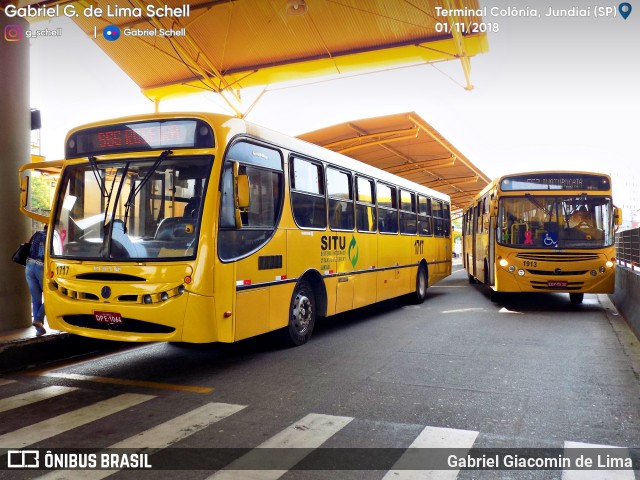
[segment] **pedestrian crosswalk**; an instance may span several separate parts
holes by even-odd
[[[144,452],[147,456],[168,450],[179,451],[177,444],[210,430],[210,435],[202,438],[214,438],[216,434],[233,438],[243,429],[250,429],[254,444],[242,448],[232,460],[221,468],[201,470],[199,478],[210,480],[277,480],[293,470],[319,450],[333,450],[337,444],[334,440],[360,420],[353,417],[318,413],[308,413],[289,423],[283,428],[255,422],[255,412],[251,413],[251,406],[219,402],[209,402],[163,418],[157,425],[142,431],[131,431],[136,425],[118,424],[123,439],[109,445],[99,446],[104,451]],[[115,393],[109,398],[96,401],[95,396],[87,395],[86,403],[74,410],[47,418],[0,434],[0,458],[9,450],[27,449],[34,445],[40,448],[55,448],[57,436],[125,412],[144,412],[157,396],[132,393]],[[389,435],[389,444],[384,448],[399,453],[384,471],[371,478],[386,480],[454,480],[460,477],[461,465],[449,465],[445,469],[440,462],[435,470],[414,470],[416,452],[450,450],[458,457],[482,446],[479,431],[415,425],[410,443],[393,444],[393,435]],[[55,401],[71,393],[82,399],[83,390],[75,387],[59,386],[48,386],[25,391],[24,384],[17,391],[21,393],[3,395],[7,388],[15,388],[18,383],[11,381],[0,381],[0,414],[8,414],[13,410],[47,401]],[[633,469],[623,468],[592,470],[578,470],[572,468],[559,471],[553,478],[568,480],[585,480],[606,478],[614,480],[631,480],[636,478]],[[109,477],[119,472],[121,468],[57,470],[41,468],[39,479],[51,480],[97,480]],[[613,449],[609,446],[567,441],[557,447],[559,450],[604,449],[617,452],[618,456],[631,455],[627,449]],[[368,438],[351,438],[348,447],[358,452],[380,452],[379,445],[367,445]],[[206,442],[192,448],[204,450],[212,447]],[[392,431],[400,425],[382,423]],[[225,420],[229,421],[223,428],[215,425]]]

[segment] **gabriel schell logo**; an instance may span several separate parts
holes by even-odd
[[[37,450],[8,450],[7,454],[8,468],[39,468],[40,463],[39,460],[40,452]]]

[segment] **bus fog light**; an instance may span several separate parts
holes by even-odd
[[[167,292],[162,292],[161,296],[160,297],[163,302],[168,300],[169,298],[169,296]]]
[[[521,270],[518,270],[518,274],[519,276],[523,276],[525,275],[525,271],[523,269],[519,269]]]
[[[596,270],[591,270],[590,272],[591,276],[596,276],[597,274]]]
[[[615,264],[611,261],[607,261],[606,264],[605,264],[607,268],[612,268],[614,265]]]
[[[599,267],[599,272],[601,273],[605,273],[606,270],[604,266],[600,266],[602,267]]]
[[[500,259],[499,261],[499,265],[502,267],[507,267],[508,265],[508,261],[505,259]]]
[[[514,265],[510,265],[508,269],[509,272],[513,273],[515,271],[515,267]]]
[[[143,300],[144,303],[146,304],[150,304],[152,303],[152,299],[151,295],[144,295]]]

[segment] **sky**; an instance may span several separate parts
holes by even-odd
[[[377,73],[328,80],[318,79],[299,86],[272,85],[247,118],[251,121],[293,135],[351,120],[411,111],[415,111],[491,178],[507,173],[545,169],[567,169],[590,170],[623,175],[638,175],[640,127],[640,1],[629,2],[635,8],[625,21],[622,16],[595,18],[592,4],[590,17],[545,17],[549,8],[587,7],[581,0],[544,2],[481,0],[479,5],[488,9],[535,8],[542,17],[489,15],[483,20],[498,24],[499,32],[489,34],[489,52],[471,59],[471,79],[474,90],[464,90],[464,75],[459,61],[405,67]],[[63,37],[31,40],[31,106],[42,111],[42,154],[52,160],[62,157],[64,137],[71,127],[96,120],[153,111],[153,104],[142,95],[139,89],[99,48],[67,19],[56,19],[39,25],[53,27],[62,21]],[[160,111],[191,110],[225,111],[223,102],[213,94],[160,103]],[[254,92],[248,91],[243,94],[249,104]],[[619,1],[603,4],[617,8]]]

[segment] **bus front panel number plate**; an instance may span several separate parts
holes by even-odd
[[[94,317],[97,323],[112,324],[123,324],[122,317],[120,313],[110,312],[104,312],[94,311]]]
[[[551,288],[565,288],[568,286],[567,281],[548,281],[548,287]]]

